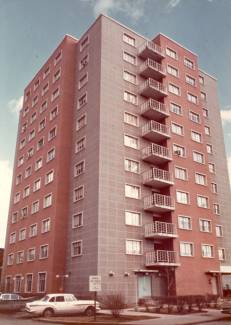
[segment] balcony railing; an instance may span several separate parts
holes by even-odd
[[[158,45],[155,43],[151,41],[146,41],[146,42],[142,44],[138,51],[139,56],[143,58],[148,58],[148,57],[156,59],[162,59],[166,56],[165,55],[164,49],[163,49]]]
[[[159,120],[169,116],[169,111],[166,106],[166,105],[162,103],[151,98],[150,98],[141,105],[141,115],[142,115],[150,119],[157,120]]]
[[[160,79],[166,76],[166,71],[164,67],[159,63],[153,60],[148,58],[140,67],[140,74],[146,78],[151,77],[156,79]]]
[[[172,211],[176,208],[175,207],[174,199],[170,196],[157,193],[153,193],[152,195],[145,197],[144,198],[144,210],[152,212],[163,213],[167,212]]]
[[[158,164],[165,163],[172,160],[171,154],[168,148],[154,143],[153,143],[142,150],[142,159],[148,162]]]
[[[151,168],[151,169],[144,172],[143,175],[143,182],[145,185],[154,187],[158,188],[162,188],[168,186],[173,185],[173,181],[172,174],[165,170],[157,168]]]
[[[165,86],[161,83],[151,78],[148,78],[140,87],[140,94],[144,96],[153,98],[153,97],[158,99],[167,96],[167,90]]]
[[[171,223],[162,222],[158,221],[154,221],[156,222],[149,224],[145,224],[144,228],[145,230],[145,238],[159,238],[157,237],[166,238],[173,238],[177,237],[176,227],[175,224]]]
[[[154,142],[159,142],[164,140],[170,138],[170,136],[169,127],[161,123],[160,123],[153,120],[150,121],[142,127],[142,136],[147,139]]]
[[[176,266],[180,265],[178,260],[177,253],[174,251],[161,250],[157,250],[155,251],[147,252],[146,255],[146,266]]]

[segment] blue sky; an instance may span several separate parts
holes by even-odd
[[[1,209],[0,246],[3,246],[11,182],[18,118],[18,111],[21,107],[23,90],[32,78],[66,34],[70,34],[79,38],[99,14],[103,12],[133,29],[148,38],[152,38],[160,31],[198,54],[200,67],[217,78],[219,82],[218,86],[221,111],[223,122],[228,163],[231,172],[231,51],[231,40],[230,36],[231,26],[231,0],[225,0],[38,0],[0,0],[0,42],[1,46],[0,55],[0,203]]]

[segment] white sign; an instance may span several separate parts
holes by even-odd
[[[92,292],[96,292],[101,291],[101,276],[96,275],[93,275],[89,276],[89,291]]]

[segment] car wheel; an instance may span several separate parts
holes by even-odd
[[[93,307],[88,307],[85,311],[85,315],[88,316],[93,316],[95,313],[95,308]]]
[[[48,318],[48,317],[52,317],[54,314],[54,313],[53,309],[49,308],[47,309],[45,309],[43,313],[43,317]]]

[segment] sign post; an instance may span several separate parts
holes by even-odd
[[[96,306],[97,292],[100,291],[101,291],[101,276],[95,275],[90,275],[89,278],[89,290],[90,292],[94,292],[94,319],[96,322]]]

